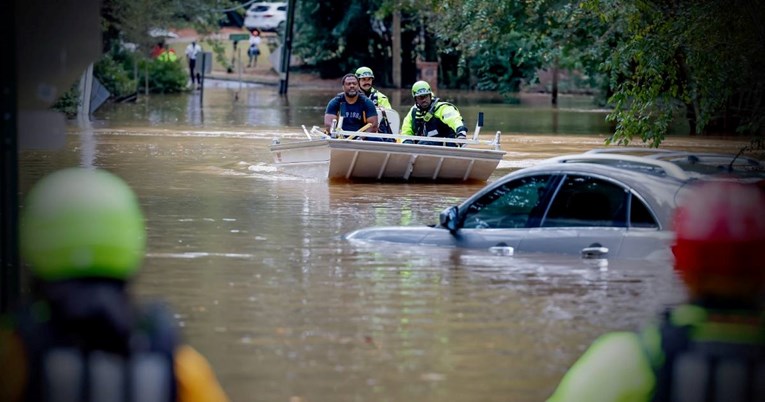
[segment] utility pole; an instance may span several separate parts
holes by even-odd
[[[397,2],[393,13],[392,28],[393,33],[392,38],[392,75],[394,88],[401,88],[402,83],[401,62],[401,7],[400,2]]]
[[[289,0],[288,5],[286,25],[284,35],[284,42],[282,48],[280,68],[280,84],[279,95],[287,95],[289,72],[289,67],[291,56],[293,29],[296,0]]]

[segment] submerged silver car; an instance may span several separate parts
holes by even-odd
[[[576,254],[591,258],[671,258],[670,246],[674,236],[671,227],[672,212],[688,184],[701,177],[706,177],[714,166],[705,162],[720,163],[710,157],[674,152],[660,152],[653,150],[654,154],[647,156],[616,154],[606,151],[558,157],[543,162],[536,166],[515,171],[488,185],[459,205],[447,208],[440,215],[439,224],[433,226],[387,227],[370,227],[354,231],[345,237],[351,241],[396,243],[489,249],[496,253],[534,252]],[[742,158],[735,163],[741,173],[761,175],[761,165],[756,160]],[[729,162],[735,157],[720,157]],[[680,162],[689,162],[689,166],[682,167]],[[690,165],[704,169],[688,169]],[[751,165],[757,169],[743,169]]]

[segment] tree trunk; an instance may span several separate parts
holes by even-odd
[[[690,104],[686,104],[686,118],[688,122],[689,126],[689,135],[697,135],[697,101]]]
[[[393,88],[401,88],[402,83],[401,60],[401,19],[400,4],[396,3],[396,9],[393,14],[392,31],[392,72]]]
[[[557,108],[558,100],[558,78],[559,74],[558,61],[556,57],[552,71],[552,97],[551,101],[553,106]]]

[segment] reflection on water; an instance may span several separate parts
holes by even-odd
[[[497,256],[487,251],[381,246],[350,246],[341,235],[368,225],[433,224],[440,210],[458,202],[482,187],[475,184],[339,184],[287,174],[272,167],[268,147],[273,134],[300,134],[299,125],[321,120],[323,102],[331,93],[292,93],[288,101],[275,95],[275,88],[244,88],[236,101],[229,89],[205,90],[204,116],[196,106],[197,96],[154,97],[143,103],[102,110],[88,134],[72,126],[66,149],[22,153],[21,188],[25,192],[34,180],[57,168],[89,163],[118,173],[137,191],[146,215],[149,241],[147,256],[135,290],[141,298],[163,297],[172,303],[186,340],[208,356],[232,400],[295,401],[539,401],[548,396],[566,369],[597,335],[607,330],[634,329],[664,304],[679,301],[684,295],[666,262],[612,261],[606,265],[552,255]],[[548,156],[585,150],[602,145],[601,128],[582,125],[580,135],[522,134],[513,127],[546,127],[529,112],[488,102],[465,107],[505,120],[503,146],[508,153],[500,169],[492,178]],[[684,137],[668,144],[679,147],[732,147],[736,144],[724,141],[694,142]],[[598,112],[582,112],[579,122],[591,121]],[[560,130],[567,125],[561,110],[557,123]],[[538,110],[549,121],[551,112]],[[524,118],[510,123],[513,114]]]

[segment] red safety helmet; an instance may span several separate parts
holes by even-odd
[[[738,297],[749,298],[756,297],[765,290],[765,192],[760,186],[720,181],[712,181],[697,185],[676,209],[674,224],[676,240],[673,250],[675,257],[675,268],[688,286],[692,297]]]

